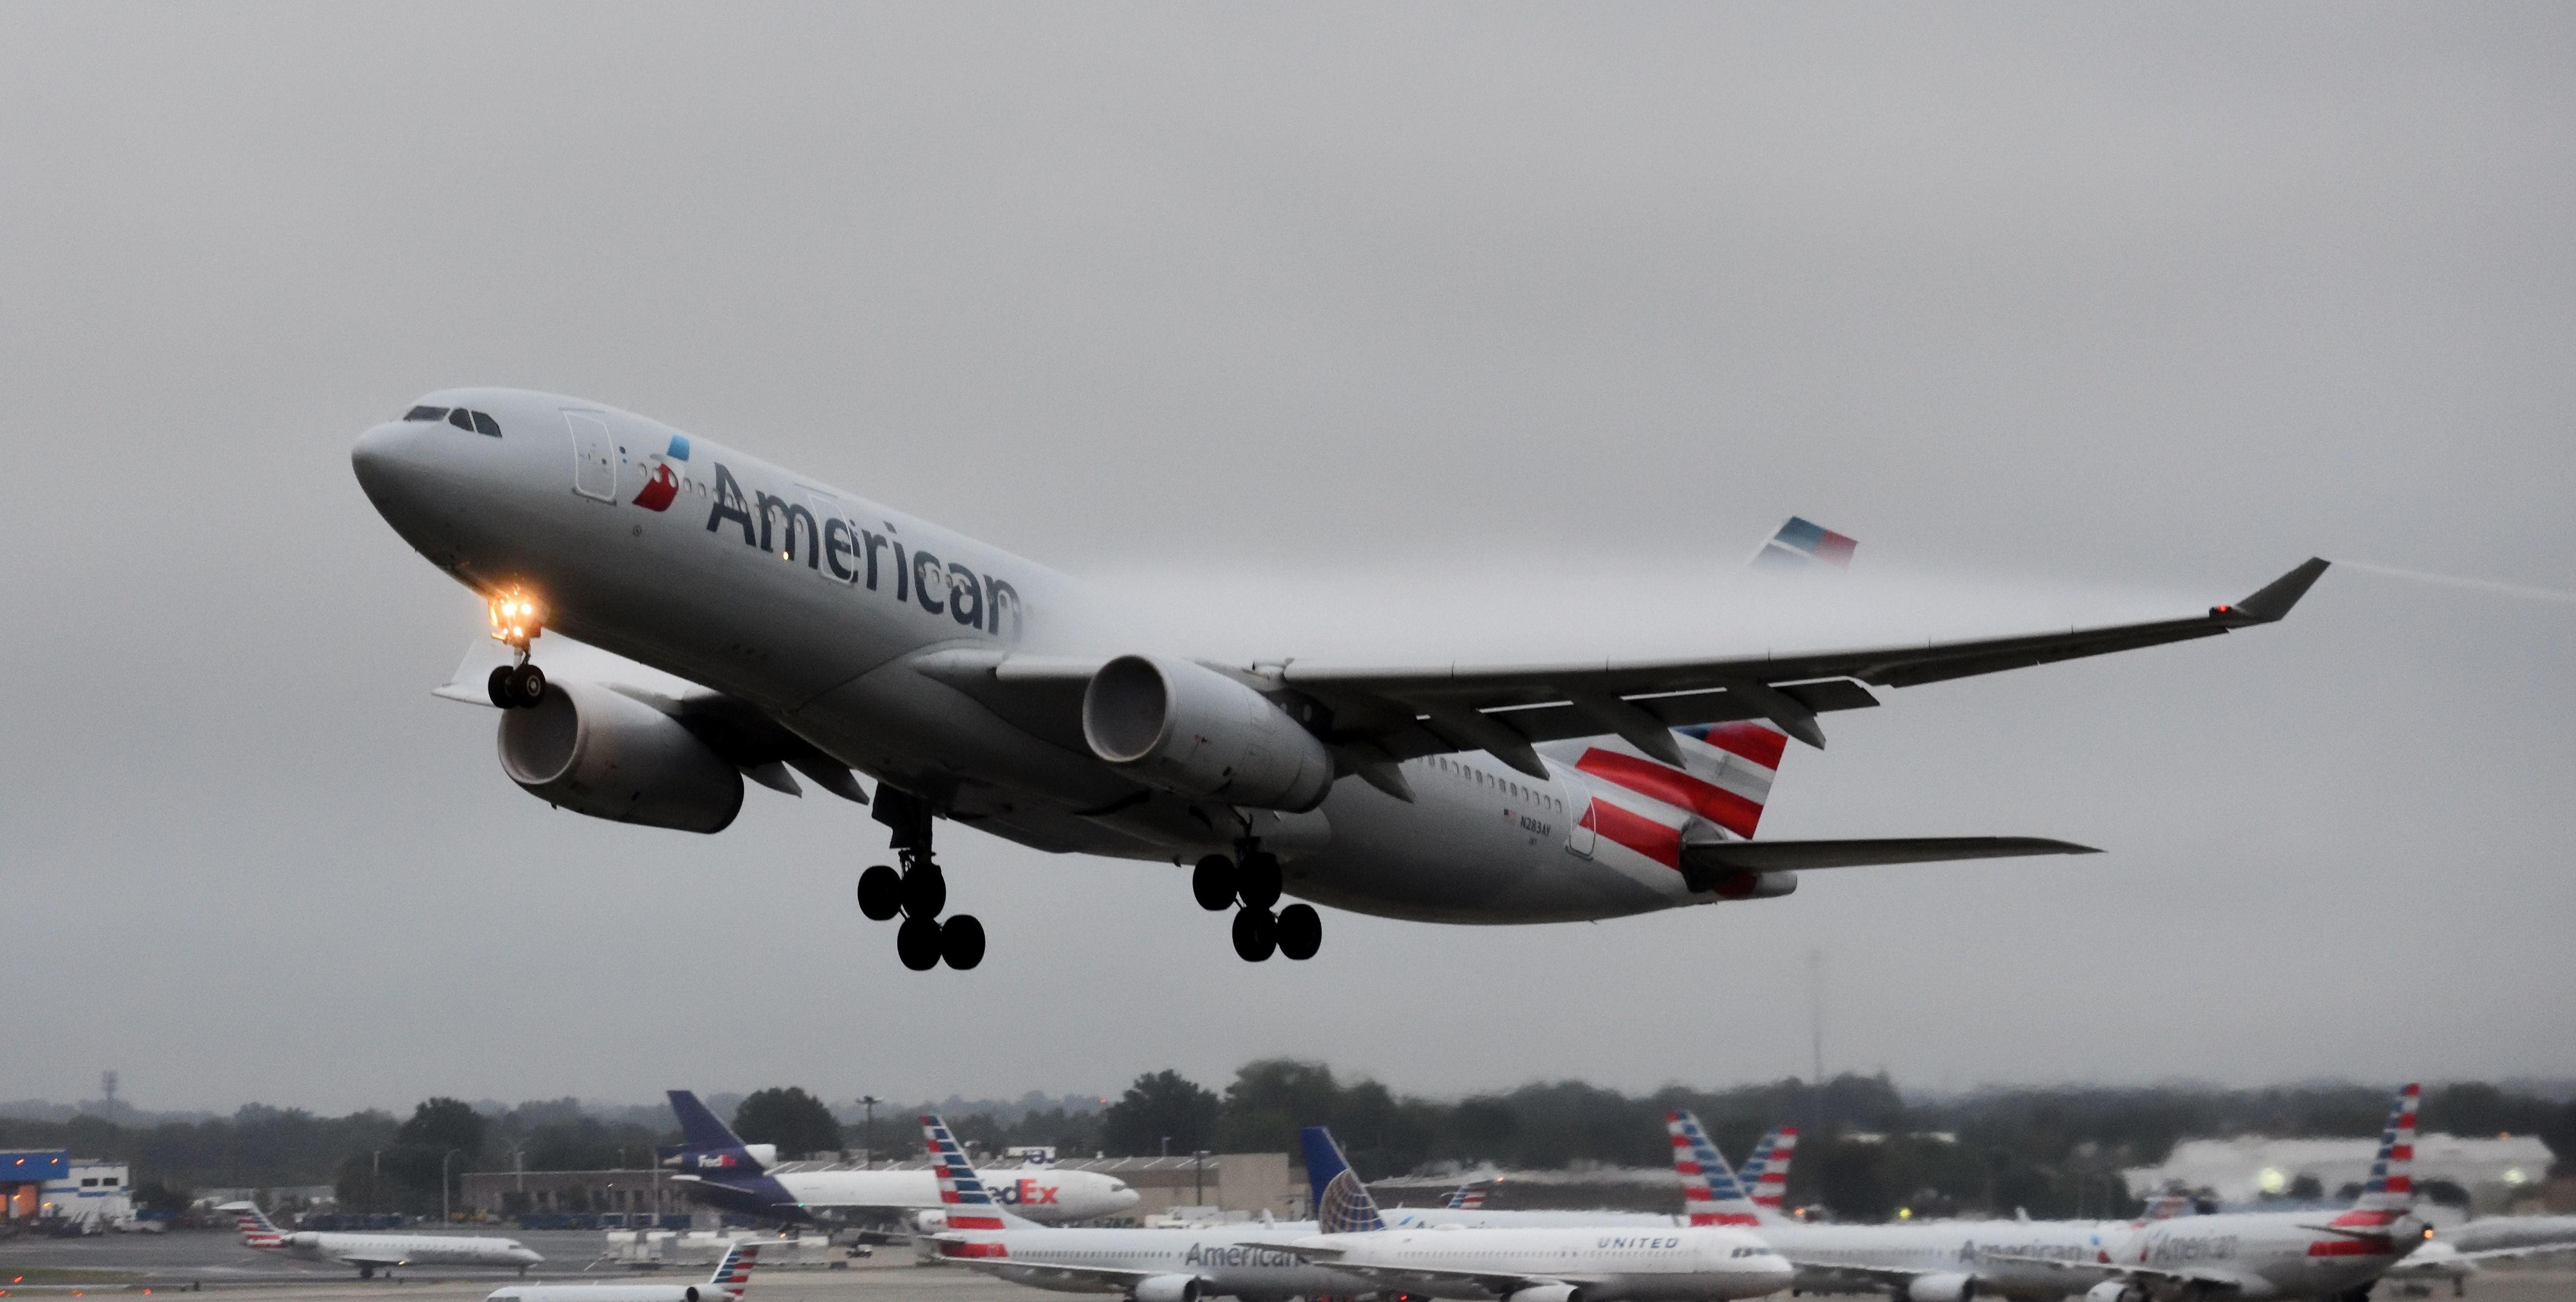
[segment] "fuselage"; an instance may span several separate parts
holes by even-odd
[[[1481,1229],[1455,1226],[1319,1235],[1298,1242],[1339,1251],[1338,1264],[1365,1268],[1384,1283],[1388,1272],[1421,1271],[1419,1278],[1407,1278],[1402,1291],[1421,1295],[1466,1299],[1490,1299],[1491,1289],[1466,1275],[1507,1276],[1577,1282],[1586,1299],[1666,1299],[1678,1302],[1763,1296],[1790,1285],[1791,1265],[1754,1232],[1722,1227],[1630,1227]]]
[[[942,1207],[935,1172],[917,1169],[787,1171],[735,1178],[709,1176],[677,1178],[708,1202],[744,1214],[788,1219],[813,1218],[817,1213],[928,1210]],[[994,1197],[1023,1218],[1044,1223],[1071,1223],[1112,1217],[1136,1205],[1139,1195],[1123,1181],[1104,1173],[1044,1166],[993,1170],[990,1182]]]
[[[1834,1267],[1972,1277],[1979,1291],[2042,1299],[2082,1292],[2100,1275],[2069,1267],[2112,1265],[2232,1277],[2236,1297],[2318,1297],[2342,1292],[2376,1278],[2417,1241],[2402,1236],[2357,1238],[2312,1228],[2332,1221],[2335,1213],[2210,1215],[2152,1222],[1944,1221],[1886,1225],[1764,1224],[1758,1232],[1800,1267],[1800,1287],[1820,1291],[1838,1282]]]
[[[1088,1272],[1135,1272],[1196,1278],[1204,1295],[1261,1298],[1343,1296],[1372,1291],[1368,1281],[1315,1264],[1274,1247],[1247,1246],[1257,1241],[1286,1240],[1311,1234],[1316,1226],[1309,1222],[1179,1229],[1014,1229],[973,1232],[964,1243],[942,1243],[942,1254],[952,1261],[1032,1287],[1071,1292],[1128,1292],[1131,1286]]]
[[[298,1231],[280,1235],[280,1248],[302,1259],[391,1266],[442,1265],[476,1265],[521,1268],[543,1261],[543,1257],[513,1239],[490,1236],[379,1234],[326,1231]]]
[[[750,703],[839,762],[932,800],[947,816],[1043,850],[1183,862],[1233,849],[1244,831],[1232,807],[1145,789],[1097,759],[1078,731],[973,695],[926,671],[925,654],[944,650],[1109,655],[1156,649],[1117,644],[1118,614],[1076,581],[1036,563],[719,444],[601,404],[521,390],[477,389],[431,393],[421,403],[487,414],[498,434],[429,419],[388,422],[364,433],[352,454],[359,481],[381,514],[421,555],[487,598],[518,590],[543,596],[551,629]],[[1532,778],[1478,751],[1406,761],[1399,768],[1417,797],[1407,802],[1346,776],[1308,813],[1255,815],[1262,844],[1286,862],[1286,893],[1356,911],[1427,921],[1513,923],[1598,919],[1717,900],[1654,856],[1679,830],[1638,814],[1634,786],[1611,792],[1592,775],[1647,762],[1627,741],[1600,737],[1538,746],[1548,778]],[[1714,783],[1725,785],[1727,757],[1710,752]]]

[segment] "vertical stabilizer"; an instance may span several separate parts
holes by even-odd
[[[2336,1219],[2335,1225],[2390,1224],[2413,1207],[2412,1170],[2420,1085],[2411,1083],[2403,1087],[2393,1099],[2389,1118],[2368,1178],[2351,1211]]]
[[[1748,563],[1757,570],[1797,573],[1824,567],[1847,570],[1857,545],[1856,539],[1834,532],[1801,517],[1792,516]]]
[[[707,1281],[711,1287],[722,1292],[727,1298],[738,1299],[743,1295],[754,1268],[759,1250],[758,1243],[741,1242],[733,1245],[725,1254]]]
[[[939,1116],[926,1113],[920,1117],[948,1228],[956,1230],[985,1231],[1030,1227],[1031,1223],[1006,1211],[993,1196],[971,1164],[962,1147]],[[999,1255],[970,1252],[953,1252],[948,1255]]]
[[[1744,1166],[1738,1171],[1739,1181],[1756,1207],[1768,1216],[1784,1214],[1787,1181],[1797,1142],[1798,1129],[1793,1126],[1776,1127],[1763,1137]]]
[[[1713,1144],[1695,1115],[1685,1109],[1667,1113],[1675,1167],[1682,1177],[1689,1225],[1757,1226],[1761,1220],[1757,1209],[1737,1180],[1732,1169]]]
[[[1349,1166],[1327,1128],[1307,1127],[1300,1133],[1315,1204],[1314,1211],[1320,1234],[1378,1231],[1386,1228],[1382,1214],[1365,1186]]]
[[[235,1214],[236,1223],[246,1245],[255,1248],[275,1249],[283,1246],[283,1234],[254,1203],[244,1201],[225,1204],[216,1210],[230,1211]]]

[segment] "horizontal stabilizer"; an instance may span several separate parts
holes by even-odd
[[[1744,841],[1685,845],[1682,854],[1686,866],[1712,871],[1766,872],[2057,854],[2099,854],[2098,849],[2046,837],[1936,837],[1782,841]]]

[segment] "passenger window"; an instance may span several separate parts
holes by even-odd
[[[447,409],[434,406],[420,405],[413,408],[403,417],[404,421],[438,421],[446,417]]]
[[[449,412],[448,423],[472,433],[474,428],[467,410],[459,408]]]
[[[493,417],[479,411],[471,412],[472,422],[476,431],[485,435],[497,438],[502,436],[502,431]]]

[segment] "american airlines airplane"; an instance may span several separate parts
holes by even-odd
[[[690,1091],[674,1090],[668,1096],[682,1127],[684,1143],[656,1151],[663,1164],[680,1172],[672,1178],[709,1204],[747,1215],[806,1223],[827,1212],[841,1219],[891,1219],[903,1213],[943,1209],[944,1201],[936,1172],[927,1169],[777,1171],[774,1145],[747,1145]],[[999,1197],[1034,1223],[1072,1223],[1111,1217],[1137,1204],[1140,1195],[1123,1181],[1102,1173],[1043,1165],[1000,1172]]]
[[[1314,903],[1401,919],[1486,925],[1588,920],[1790,894],[1801,870],[2086,851],[2087,847],[2033,837],[1751,840],[1789,738],[1821,747],[1824,714],[1878,704],[1872,688],[1896,688],[2219,634],[2281,620],[2327,566],[2313,558],[2241,601],[2151,622],[1871,646],[1776,647],[1756,655],[1538,663],[1340,663],[1301,657],[1294,645],[1245,662],[1194,658],[1189,648],[1123,643],[1115,610],[1065,575],[746,453],[594,401],[504,388],[435,392],[356,440],[354,474],[383,519],[427,560],[483,597],[508,661],[440,693],[500,705],[499,762],[513,782],[556,807],[615,821],[712,834],[737,817],[746,779],[796,794],[799,776],[851,801],[870,802],[853,771],[876,779],[872,804],[902,867],[871,866],[856,881],[861,912],[900,924],[895,947],[908,968],[975,967],[986,948],[981,921],[956,913],[931,847],[940,818],[1044,850],[1190,864],[1196,901],[1232,917],[1233,945],[1244,960],[1311,958],[1322,939]],[[549,628],[646,667],[636,675],[548,676],[533,656]],[[1847,560],[1851,540],[1796,520],[1770,553]]]
[[[760,1246],[758,1242],[739,1242],[729,1248],[707,1280],[694,1284],[611,1283],[566,1285],[516,1285],[494,1290],[484,1302],[740,1302],[755,1267]]]
[[[233,1212],[245,1243],[255,1249],[280,1250],[301,1259],[336,1262],[356,1267],[361,1278],[373,1278],[377,1270],[424,1265],[515,1267],[521,1274],[545,1258],[512,1239],[488,1236],[280,1230],[251,1202],[225,1203],[214,1210]]]
[[[1691,1223],[1755,1227],[1796,1266],[1801,1291],[1883,1290],[1904,1302],[1965,1302],[1984,1294],[2049,1300],[2084,1291],[2088,1302],[2208,1302],[2221,1298],[2262,1299],[2315,1298],[2361,1302],[2373,1282],[2426,1239],[2428,1227],[2411,1215],[2411,1168],[2418,1086],[2410,1084],[2397,1094],[2370,1179],[2351,1209],[2338,1215],[2316,1212],[2227,1214],[2148,1222],[1962,1221],[1880,1225],[1818,1225],[1781,1219],[1756,1206],[1692,1114],[1676,1111],[1670,1120]]]
[[[1122,1294],[1136,1302],[1196,1302],[1203,1297],[1229,1296],[1269,1301],[1293,1298],[1345,1297],[1370,1291],[1365,1280],[1308,1263],[1292,1253],[1242,1243],[1247,1226],[1077,1229],[1041,1227],[997,1203],[942,1120],[934,1114],[920,1118],[947,1209],[943,1228],[924,1237],[937,1251],[939,1260],[1049,1291]],[[1312,1222],[1265,1227],[1280,1233],[1311,1234]]]
[[[1658,1299],[1682,1302],[1758,1297],[1789,1286],[1793,1268],[1760,1237],[1746,1229],[1700,1224],[1660,1227],[1391,1228],[1325,1129],[1303,1131],[1308,1163],[1338,1169],[1317,1209],[1317,1233],[1281,1244],[1261,1243],[1373,1282],[1379,1291],[1426,1297],[1523,1302],[1617,1302]]]

